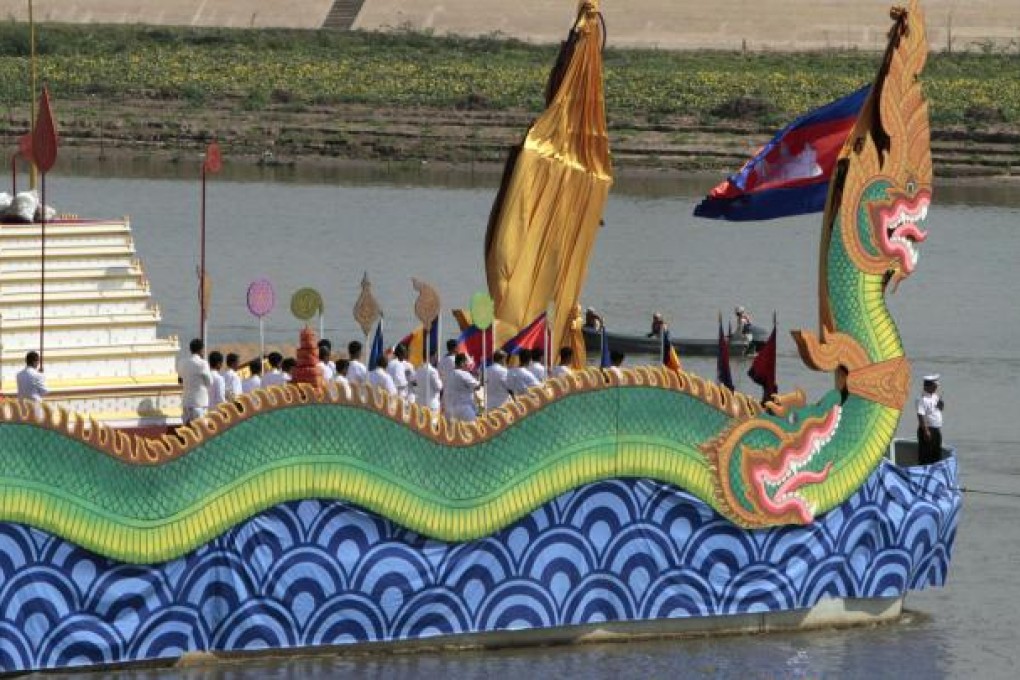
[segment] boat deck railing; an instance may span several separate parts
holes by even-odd
[[[887,454],[887,458],[895,465],[902,467],[914,467],[920,465],[918,453],[918,446],[916,440],[902,439],[896,439],[890,444]],[[943,446],[941,450],[941,455],[940,460],[944,460],[951,457],[956,453],[954,448]]]

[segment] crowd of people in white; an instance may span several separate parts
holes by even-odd
[[[541,350],[519,349],[513,361],[504,350],[497,350],[485,371],[478,370],[465,353],[458,353],[457,340],[448,341],[446,354],[440,358],[435,352],[429,360],[416,367],[408,360],[406,347],[399,345],[378,357],[371,368],[364,363],[362,342],[352,341],[347,346],[347,358],[335,359],[328,339],[319,342],[319,366],[323,382],[331,389],[343,390],[349,396],[352,389],[364,386],[383,391],[411,403],[418,403],[455,421],[473,421],[482,409],[494,409],[543,384],[548,377],[558,377],[570,372],[573,356],[569,347],[560,350],[558,363],[547,372]],[[190,356],[179,365],[179,373],[183,389],[183,421],[187,423],[204,416],[208,409],[255,390],[290,383],[296,362],[275,351],[248,363],[245,379],[241,378],[240,358],[237,354],[214,351],[205,359],[203,341],[196,339],[190,343]],[[614,357],[615,369],[622,362],[623,356]]]

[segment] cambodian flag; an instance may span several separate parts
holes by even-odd
[[[799,118],[781,131],[735,174],[714,188],[694,210],[694,216],[735,221],[763,220],[824,210],[830,178],[843,145],[854,126],[870,90],[869,85],[850,95],[830,103]]]
[[[545,347],[547,338],[547,313],[543,313],[524,328],[516,335],[505,343],[503,347],[504,351],[509,355],[515,355],[522,349],[526,349],[533,350],[537,349],[541,350]]]
[[[484,332],[472,324],[463,331],[457,339],[457,352],[467,354],[472,369],[489,363],[494,350],[492,343],[492,327],[487,328]]]
[[[426,335],[424,326],[419,325],[416,329],[401,339],[399,343],[405,346],[407,352],[408,360],[417,366],[427,361],[426,350]],[[438,318],[431,323],[429,332],[427,345],[429,354],[439,350],[438,343]]]

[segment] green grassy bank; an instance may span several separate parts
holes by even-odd
[[[543,85],[556,53],[555,48],[502,40],[437,38],[419,34],[380,34],[313,31],[200,29],[45,24],[38,28],[39,73],[58,100],[95,99],[113,103],[171,100],[196,108],[228,106],[254,112],[269,106],[298,113],[316,107],[351,103],[384,109],[540,110]],[[788,121],[792,116],[846,93],[871,80],[881,55],[857,52],[791,54],[707,52],[689,53],[609,48],[606,52],[606,94],[610,118],[655,122],[680,116],[704,124],[736,119],[769,127]],[[1020,55],[998,53],[932,54],[924,78],[934,126],[980,129],[1020,123]],[[28,38],[25,24],[0,23],[0,89],[9,107],[23,108],[28,98]]]

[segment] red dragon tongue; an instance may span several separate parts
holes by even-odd
[[[820,472],[806,471],[801,471],[795,474],[786,481],[776,492],[776,496],[779,497],[790,493],[807,484],[815,484],[823,482],[827,479],[833,463],[829,462]]]
[[[822,471],[818,472],[805,471],[796,473],[779,488],[775,494],[777,500],[773,500],[767,496],[763,496],[763,503],[768,510],[775,514],[784,514],[791,511],[795,513],[803,524],[811,523],[814,519],[813,513],[805,500],[795,495],[794,491],[804,485],[823,482],[828,477],[833,463],[829,462]]]

